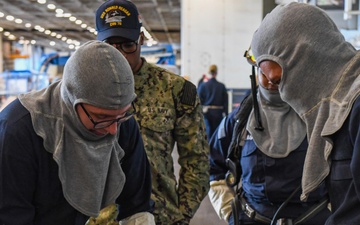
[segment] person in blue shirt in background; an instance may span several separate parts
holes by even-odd
[[[277,222],[283,224],[291,224],[303,220],[300,224],[313,225],[323,225],[331,212],[327,208],[327,193],[323,184],[318,190],[310,196],[307,202],[300,202],[300,184],[307,147],[306,128],[304,123],[291,107],[281,100],[278,90],[278,86],[269,82],[259,69],[258,74],[259,86],[256,94],[255,68],[253,65],[252,84],[252,95],[247,96],[240,106],[223,119],[221,123],[210,140],[210,186],[209,197],[212,204],[219,217],[227,221],[231,224],[246,224],[250,225],[273,224]],[[254,65],[251,55],[247,53],[246,55]],[[237,171],[231,170],[231,165],[236,165]],[[313,207],[318,207],[317,209],[310,212],[306,212]],[[232,186],[237,186],[235,192]]]
[[[218,69],[216,65],[211,65],[209,68],[209,77],[207,81],[199,84],[198,89],[198,94],[200,98],[200,101],[202,105],[204,117],[206,128],[206,132],[209,140],[212,135],[224,116],[228,115],[228,97],[227,90],[224,84],[220,82],[218,82],[216,78],[218,73]]]

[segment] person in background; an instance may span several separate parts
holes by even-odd
[[[270,84],[259,69],[258,77],[259,83],[257,97],[257,102],[253,101],[253,96],[247,96],[240,106],[223,119],[210,141],[210,185],[209,198],[219,217],[231,224],[241,224],[254,225],[271,224],[272,220],[277,224],[293,224],[303,219],[302,225],[323,225],[331,212],[326,208],[327,202],[327,193],[323,185],[316,193],[312,195],[307,204],[302,203],[299,198],[300,194],[299,190],[307,146],[305,125],[294,111],[285,103],[281,99],[276,85]],[[234,176],[239,175],[239,188],[234,192],[227,182],[229,178],[228,171],[235,172],[230,170],[227,159],[238,165],[239,169]],[[232,211],[232,201],[236,201],[239,210]],[[311,211],[311,214],[306,212],[315,206],[319,207],[319,211]],[[282,210],[276,213],[284,201],[288,202]],[[256,108],[253,104],[258,104],[258,112],[261,119],[257,118]],[[233,158],[231,154],[239,155],[239,158]]]
[[[154,224],[154,216],[150,213],[151,177],[150,168],[136,121],[132,116],[134,111],[132,103],[136,96],[134,92],[132,72],[125,58],[113,47],[98,41],[89,41],[81,46],[67,61],[62,79],[41,90],[21,95],[0,112],[0,224],[83,225],[91,217],[97,217],[99,210],[117,203],[119,207],[117,219],[126,224],[134,224],[135,220],[142,219],[144,225]]]
[[[207,82],[208,79],[206,74],[203,74],[201,78],[200,78],[198,82],[198,86],[196,87],[200,88],[198,87],[203,83]]]
[[[207,137],[210,139],[216,128],[217,128],[224,116],[228,115],[228,96],[226,88],[224,84],[220,82],[218,82],[216,78],[218,73],[217,65],[211,65],[209,68],[209,77],[207,82],[199,85],[198,89],[198,93],[203,110],[205,120]]]
[[[359,121],[360,115],[360,52],[347,42],[335,24],[325,12],[316,6],[294,2],[283,6],[279,6],[266,16],[253,36],[251,45],[257,64],[270,82],[279,86],[280,97],[292,107],[305,123],[309,142],[302,179],[302,192],[301,199],[306,201],[308,197],[324,180],[329,191],[332,213],[325,225],[335,225],[344,224],[351,225],[360,224],[360,131]]]
[[[140,16],[136,7],[131,1],[121,0],[111,0],[103,3],[96,11],[96,19],[97,39],[102,41],[114,47],[125,56],[133,72],[135,83],[135,91],[137,95],[134,105],[137,111],[135,117],[140,127],[145,147],[150,163],[152,171],[152,199],[155,203],[154,213],[156,224],[170,225],[175,224],[188,224],[199,207],[202,200],[207,194],[209,187],[209,161],[208,157],[209,151],[205,130],[205,126],[200,104],[195,85],[181,77],[155,65],[149,63],[140,55],[142,46],[145,40],[144,34],[140,29],[142,25]],[[180,170],[178,183],[174,171],[172,154],[174,150],[175,142],[179,156]]]

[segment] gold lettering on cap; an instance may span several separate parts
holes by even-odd
[[[122,24],[122,22],[113,22],[109,23],[110,28],[112,26],[121,26]]]
[[[116,6],[111,6],[105,9],[102,13],[100,17],[102,19],[104,18],[109,11],[113,10],[117,10],[117,9],[125,13],[127,15],[125,16],[130,16],[131,14],[127,9],[121,6],[114,5]]]

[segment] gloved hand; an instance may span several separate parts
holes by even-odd
[[[141,213],[137,213],[124,219],[119,222],[119,225],[155,225],[155,222],[154,217],[151,213],[147,212],[139,212]]]
[[[106,207],[101,210],[99,216],[95,218],[91,217],[86,223],[85,225],[119,225],[119,223],[116,219],[118,214],[118,212],[116,204],[112,204]]]
[[[210,184],[210,189],[208,195],[211,203],[220,219],[227,221],[232,211],[231,206],[231,202],[235,195],[234,190],[232,189],[227,185],[225,180],[221,180],[217,181],[211,181]]]

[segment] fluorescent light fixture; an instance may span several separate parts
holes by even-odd
[[[15,19],[15,23],[20,24],[23,22],[22,19]]]
[[[48,3],[47,8],[52,10],[56,9],[56,6],[53,4],[49,4]]]
[[[7,18],[6,19],[9,21],[13,21],[15,18],[13,16],[9,15],[5,17]]]

